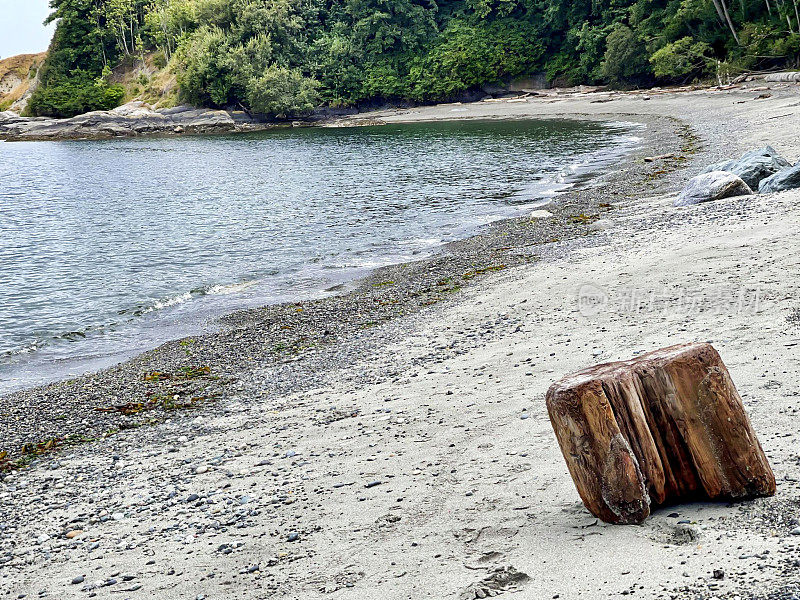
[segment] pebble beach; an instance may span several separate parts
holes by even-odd
[[[800,458],[797,441],[800,305],[797,300],[798,192],[732,198],[679,209],[672,202],[685,181],[708,164],[769,143],[794,163],[800,156],[796,84],[771,84],[768,98],[757,81],[725,89],[547,94],[499,101],[379,111],[330,124],[336,126],[449,119],[578,118],[643,124],[640,147],[589,184],[570,190],[531,216],[495,223],[427,260],[381,269],[337,297],[229,314],[216,333],[175,341],[105,371],[2,398],[0,428],[6,467],[0,482],[0,595],[11,598],[438,598],[469,599],[502,596],[525,598],[779,599],[800,597]],[[641,526],[609,526],[592,518],[580,502],[554,438],[543,401],[546,390],[560,376],[595,363],[625,359],[673,343],[710,341],[728,366],[779,482],[777,496],[732,505],[696,503],[659,509]]]

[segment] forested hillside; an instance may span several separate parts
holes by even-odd
[[[796,0],[88,0],[86,0],[51,0],[52,17],[59,22],[41,77],[41,84],[28,106],[32,114],[66,116],[89,110],[114,107],[124,99],[124,89],[111,83],[114,66],[146,56],[178,79],[180,101],[215,107],[234,106],[271,116],[303,114],[318,105],[349,106],[373,101],[396,100],[426,102],[456,98],[483,85],[541,72],[552,82],[567,84],[607,82],[622,87],[688,81],[797,62],[800,49],[800,13]]]

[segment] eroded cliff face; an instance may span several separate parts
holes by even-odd
[[[10,110],[19,113],[25,110],[27,102],[37,83],[38,70],[46,57],[46,53],[18,55],[0,60],[0,111]]]

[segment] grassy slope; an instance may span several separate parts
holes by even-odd
[[[160,68],[155,57],[160,53],[153,52],[144,55],[143,59],[129,59],[114,68],[111,78],[110,83],[122,85],[125,89],[124,103],[134,100],[140,100],[152,105],[156,108],[168,108],[174,106],[178,103],[178,87],[175,76],[168,66]]]
[[[158,68],[155,63],[155,53],[145,55],[144,60],[129,60],[115,68],[110,82],[122,85],[126,93],[124,101],[142,100],[160,108],[174,106],[177,102],[177,83],[169,68]],[[7,110],[28,92],[38,69],[46,58],[46,53],[26,54],[0,59],[0,111]]]
[[[46,53],[26,54],[14,56],[0,60],[0,111],[9,109],[13,103],[22,98],[29,89],[38,69],[44,60]]]

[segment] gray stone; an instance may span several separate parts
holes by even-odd
[[[687,206],[737,196],[754,194],[751,188],[738,176],[729,172],[721,171],[714,171],[693,177],[687,184],[674,202],[674,206]]]
[[[799,164],[785,169],[766,179],[762,180],[759,186],[759,193],[769,193],[783,191],[800,187],[800,162]]]
[[[738,162],[733,159],[729,159],[715,163],[714,163],[706,167],[700,174],[708,173],[714,171],[728,171]]]
[[[706,168],[702,173],[707,173],[715,171],[724,171],[732,173],[738,176],[753,190],[757,189],[761,181],[777,173],[791,164],[782,157],[770,145],[766,147],[749,151],[743,154],[739,160],[728,160],[713,164]]]
[[[770,157],[776,160],[781,169],[792,165],[785,159],[771,146],[768,145],[762,148],[749,151],[743,154],[740,160],[744,160],[756,157]]]
[[[68,119],[26,118],[11,112],[0,112],[0,139],[15,140],[57,140],[80,139],[102,139],[162,133],[209,133],[235,131],[238,124],[251,130],[258,123],[246,114],[230,113],[225,111],[181,106],[170,109],[154,110],[143,102],[135,101],[109,111],[94,111]]]

